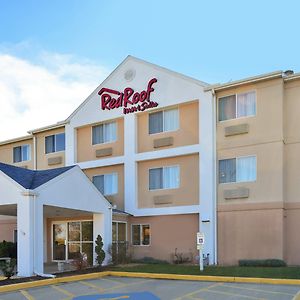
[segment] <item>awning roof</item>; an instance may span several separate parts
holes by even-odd
[[[26,189],[32,190],[42,185],[72,168],[75,166],[64,167],[46,170],[40,170],[36,171],[18,167],[14,166],[8,164],[0,163],[0,170],[16,182],[22,186]]]

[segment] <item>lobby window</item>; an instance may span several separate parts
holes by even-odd
[[[172,189],[177,188],[179,187],[180,177],[180,170],[179,166],[167,166],[169,167],[165,167],[149,169],[149,190],[166,189]]]
[[[256,115],[256,94],[255,90],[250,92],[231,95],[224,97],[219,98],[218,105],[219,121],[223,121],[227,120]]]
[[[132,235],[131,233],[132,239],[132,245],[141,246],[146,246],[150,245],[150,225],[142,225],[138,224],[140,225],[132,225]]]
[[[60,134],[56,134],[48,136],[45,137],[45,152],[46,154],[51,153],[62,151],[66,150],[65,149],[65,133],[58,133]]]
[[[246,182],[256,181],[256,156],[248,156],[244,157],[240,157],[229,159],[219,160],[219,183],[223,183]]]
[[[93,182],[94,184],[100,192],[104,195],[113,195],[118,193],[118,174],[116,173],[112,173],[110,174],[98,175],[93,177]]]
[[[179,127],[179,112],[178,108],[174,109],[170,109],[152,113],[149,114],[149,134],[162,133],[160,132],[174,131],[178,129]]]
[[[16,147],[13,148],[13,162],[16,163],[24,161],[29,161],[31,158],[31,154],[30,156],[31,149],[30,145],[26,144],[27,145],[24,145]]]
[[[97,144],[101,144],[106,143],[115,142],[117,138],[117,127],[116,122],[108,122],[110,123],[106,123],[95,126],[92,127],[92,143],[93,145]]]

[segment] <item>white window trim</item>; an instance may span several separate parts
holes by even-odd
[[[95,124],[91,126],[91,143],[92,147],[97,147],[98,145],[102,145],[116,143],[118,140],[118,124],[117,120],[110,120],[112,121],[107,121],[97,124]],[[93,144],[93,128],[99,126],[106,124],[110,124],[108,123],[116,123],[116,138],[113,140],[108,142],[98,143]]]
[[[148,191],[151,192],[159,191],[170,190],[179,189],[181,185],[181,178],[180,173],[181,175],[180,169],[180,165],[166,165],[168,166],[157,167],[153,167],[148,169]],[[170,188],[152,189],[150,189],[150,182],[149,178],[150,170],[155,169],[163,169],[163,186],[164,184],[164,178],[165,168],[167,168],[168,167],[178,167],[178,172],[179,178],[178,183],[178,187]]]
[[[171,132],[175,132],[180,130],[180,111],[179,106],[177,106],[175,107],[169,108],[156,111],[149,113],[148,118],[148,135],[154,136],[155,135]],[[163,131],[155,133],[149,133],[149,115],[158,112],[163,112]],[[178,127],[176,129],[172,130],[165,130],[164,126],[165,112],[165,111],[172,110],[173,110],[176,109],[178,110]]]
[[[13,163],[16,164],[20,163],[25,162],[31,161],[31,145],[29,144],[23,144],[25,145],[21,145],[19,146],[13,147]],[[14,162],[14,148],[19,148],[17,147],[21,147],[21,161],[17,162]],[[28,146],[29,150],[28,151],[29,155],[29,159],[25,160],[23,158],[23,150],[22,152],[23,147],[26,147],[24,146]]]
[[[92,182],[94,178],[94,177],[101,176],[116,174],[117,178],[117,192],[113,194],[105,194],[105,193],[102,195],[107,196],[111,196],[118,195],[119,193],[119,179],[118,172],[113,172],[111,173],[100,174],[94,175],[92,178]],[[104,191],[105,189],[105,178],[104,180]]]
[[[231,182],[219,183],[219,185],[223,185],[239,183],[252,183],[257,181],[257,155],[246,155],[244,156],[240,156],[227,158],[219,159],[219,161],[223,160],[232,159],[236,159],[236,165],[237,163],[237,159],[240,158],[255,157],[256,159],[256,166],[255,164],[256,172],[256,177],[255,175],[256,179],[255,180],[245,181],[235,181]],[[220,170],[218,169],[218,177],[219,175]],[[219,168],[219,164],[218,163],[218,168]]]
[[[147,247],[151,246],[151,240],[152,242],[151,234],[152,236],[151,231],[151,225],[148,223],[139,223],[137,224],[131,224],[131,245],[135,247]],[[149,244],[147,245],[143,245],[141,242],[142,242],[141,237],[142,239],[142,226],[149,226],[150,231],[150,235]],[[134,245],[133,242],[133,226],[138,226],[136,225],[140,226],[140,243],[139,245]]]
[[[219,118],[219,105],[218,105],[217,106],[217,115],[218,123],[229,122],[227,121],[238,120],[248,118],[252,118],[257,116],[257,90],[255,89],[253,90],[251,90],[238,93],[232,93],[226,94],[220,97],[218,97],[218,103],[219,104],[219,100],[226,97],[235,95],[236,107],[235,114],[235,118],[224,120],[220,121]],[[246,116],[238,117],[237,114],[237,96],[242,94],[251,93],[251,92],[255,92],[255,114]]]
[[[44,137],[44,151],[45,155],[50,155],[54,153],[61,153],[66,151],[64,150],[56,151],[56,136],[62,134],[65,134],[65,138],[66,136],[65,132],[60,132],[62,133],[57,133],[45,136]],[[55,151],[53,152],[46,153],[46,137],[50,137],[51,136],[55,136],[54,138],[55,140]],[[66,142],[65,144],[65,149],[66,147]]]

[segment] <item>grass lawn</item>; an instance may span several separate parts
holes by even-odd
[[[132,265],[128,265],[120,266],[116,266],[111,268],[112,271],[140,272],[145,273],[156,273],[175,274],[198,275],[226,276],[243,277],[273,278],[279,278],[300,279],[300,267],[252,267],[224,266],[213,266],[205,267],[204,271],[200,273],[199,266],[183,265],[161,264],[146,264]]]

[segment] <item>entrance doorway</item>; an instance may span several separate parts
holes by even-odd
[[[64,261],[71,260],[77,258],[79,253],[83,253],[87,255],[87,258],[89,265],[93,265],[93,221],[72,221],[68,222],[56,222],[52,223],[52,261]]]

